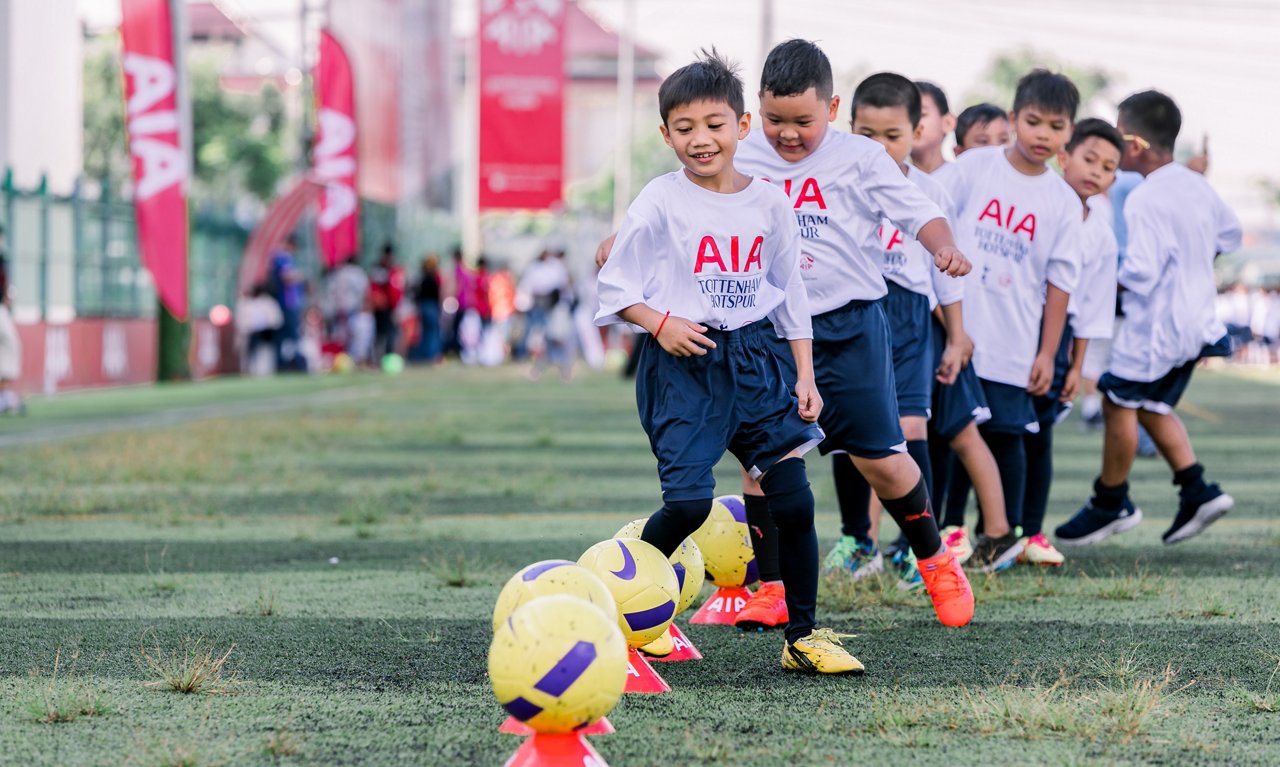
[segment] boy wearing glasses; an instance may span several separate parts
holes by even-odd
[[[1118,126],[1126,144],[1120,167],[1140,173],[1146,178],[1127,198],[1125,213],[1128,235],[1126,256],[1118,272],[1125,318],[1117,332],[1108,369],[1097,386],[1104,395],[1105,438],[1102,471],[1094,484],[1094,495],[1074,517],[1055,531],[1058,540],[1067,545],[1089,545],[1136,526],[1143,516],[1129,499],[1127,478],[1137,449],[1139,423],[1149,432],[1172,469],[1181,500],[1171,527],[1161,537],[1169,545],[1196,535],[1232,508],[1235,501],[1214,483],[1207,483],[1183,424],[1173,410],[1187,386],[1198,359],[1230,353],[1225,327],[1215,316],[1214,258],[1241,245],[1241,223],[1198,172],[1173,162],[1173,151],[1181,123],[1180,111],[1170,97],[1153,90],[1128,96],[1119,106]]]

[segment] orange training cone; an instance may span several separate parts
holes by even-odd
[[[623,693],[659,693],[668,692],[672,689],[649,664],[645,656],[632,647],[628,652],[628,663],[626,683]]]
[[[690,620],[690,624],[702,624],[733,625],[738,614],[752,596],[752,592],[746,587],[720,587],[702,606]]]
[[[499,733],[526,736],[537,734],[534,729],[514,718],[509,716],[498,729]],[[616,733],[615,729],[607,718],[603,717],[594,723],[576,732],[581,735],[604,735]]]
[[[650,657],[646,660],[665,662],[695,660],[701,660],[703,656],[688,638],[678,627],[674,621],[670,626],[670,633],[675,648],[673,652],[665,656],[659,657]]]
[[[608,767],[607,763],[593,747],[588,744],[581,734],[551,734],[537,733],[527,739],[505,764],[505,767],[564,767],[568,765],[590,765],[594,767]]]

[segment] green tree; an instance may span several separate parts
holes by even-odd
[[[118,193],[129,182],[132,169],[131,159],[127,149],[124,119],[125,105],[120,57],[120,41],[118,35],[112,34],[90,39],[86,44],[83,78],[83,123],[84,129],[83,166],[86,177],[109,184]]]
[[[1018,80],[1034,68],[1044,68],[1067,75],[1075,84],[1080,92],[1082,106],[1098,95],[1104,93],[1113,81],[1113,75],[1100,67],[1074,65],[1057,60],[1053,57],[1027,48],[996,55],[988,65],[980,80],[984,85],[966,94],[965,104],[952,104],[953,111],[957,113],[967,105],[982,102],[990,102],[1007,109],[1012,106]]]

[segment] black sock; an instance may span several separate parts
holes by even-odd
[[[906,442],[908,453],[916,463],[919,468],[927,491],[932,499],[933,479],[928,440],[911,440]]]
[[[745,494],[744,499],[745,512],[759,577],[764,582],[781,580],[778,549],[778,532],[770,512],[768,502],[764,496]]]
[[[1026,477],[1026,489],[1023,511],[1023,535],[1030,537],[1042,532],[1053,473],[1052,442],[1052,426],[1041,423],[1041,432],[1035,434],[1029,433],[1024,437],[1027,470]]]
[[[913,551],[918,559],[925,559],[936,555],[942,547],[938,526],[930,508],[929,496],[923,478],[906,496],[896,499],[882,499],[883,506],[903,531]]]
[[[1023,505],[1025,497],[1026,457],[1023,434],[1019,434],[991,431],[985,431],[980,428],[980,432],[992,453],[1000,473],[1001,482],[1005,498],[1007,521],[1011,528],[1017,528],[1023,524]]]
[[[863,545],[870,543],[870,519],[868,510],[871,494],[870,486],[858,470],[849,456],[845,454],[834,454],[832,458],[832,466],[841,519],[842,535],[855,537]]]
[[[944,523],[941,527],[954,526],[963,527],[972,484],[970,476],[960,459],[956,458],[952,461],[950,477],[946,494],[946,506],[944,512]],[[981,516],[979,516],[978,528],[981,529]]]
[[[1103,485],[1100,475],[1094,482],[1094,493],[1093,502],[1094,506],[1104,511],[1115,512],[1120,511],[1128,494],[1129,485],[1127,481],[1114,486]]]
[[[930,439],[928,440],[932,480],[930,496],[932,508],[937,510],[946,508],[947,488],[951,473],[951,464],[953,460],[953,454],[947,441],[930,431]],[[963,513],[957,521],[953,520],[949,509],[947,509],[940,527],[955,526],[963,526]]]
[[[1196,463],[1174,473],[1173,483],[1180,486],[1179,495],[1183,498],[1194,498],[1202,494],[1207,486],[1204,480],[1204,468],[1202,464]]]
[[[760,479],[767,498],[770,512],[778,531],[779,563],[789,617],[785,640],[793,642],[809,634],[816,625],[816,601],[818,581],[818,547],[814,521],[814,502],[802,458],[790,458],[775,464]]]
[[[712,503],[712,498],[687,501],[673,501],[665,503],[663,507],[653,514],[645,524],[641,539],[659,549],[665,556],[670,557],[683,541],[703,524],[709,515]]]

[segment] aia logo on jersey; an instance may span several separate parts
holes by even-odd
[[[763,235],[756,235],[744,257],[742,250],[742,239],[737,235],[730,235],[727,249],[728,261],[724,258],[725,253],[712,235],[705,235],[699,244],[694,273],[701,274],[705,266],[714,264],[721,273],[746,273],[752,271],[753,263],[757,270],[762,268]]]
[[[1034,213],[1025,214],[1019,217],[1016,211],[1016,206],[1010,204],[1004,209],[999,199],[992,199],[987,205],[978,218],[979,223],[987,219],[993,220],[997,225],[1015,234],[1026,233],[1031,241],[1034,241],[1036,225],[1036,219]]]
[[[814,257],[807,253],[802,253],[801,255],[799,267],[802,271],[810,271],[814,266],[815,262]]]
[[[826,210],[827,206],[819,185],[816,179],[809,178],[802,179],[786,179],[781,182],[783,190],[792,201],[794,209],[800,209],[805,203],[813,203],[821,210]],[[793,189],[796,182],[799,183],[797,195],[793,197]],[[770,179],[764,178],[766,182],[775,183]]]
[[[900,231],[895,227],[886,228],[883,224],[878,228],[878,233],[883,249],[887,251],[898,250],[902,249],[904,243],[904,239]],[[886,238],[886,232],[888,232],[888,236]]]

